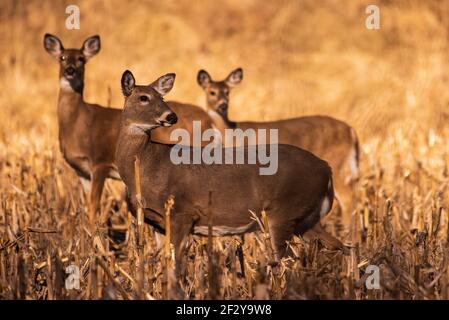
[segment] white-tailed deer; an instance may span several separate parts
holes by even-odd
[[[214,81],[205,70],[200,70],[197,76],[197,82],[204,90],[206,94],[207,110],[209,115],[213,121],[215,127],[223,133],[224,129],[232,128],[245,130],[250,129],[278,129],[278,140],[280,144],[289,144],[309,151],[328,162],[332,169],[333,173],[336,196],[342,208],[344,225],[349,226],[352,205],[353,193],[351,181],[358,176],[359,146],[355,130],[347,124],[331,117],[325,116],[307,116],[268,122],[235,122],[230,120],[228,116],[229,98],[230,90],[239,84],[243,77],[243,70],[239,68],[231,72],[223,81]]]
[[[76,172],[80,179],[84,189],[89,196],[89,214],[90,222],[93,223],[95,213],[99,210],[102,191],[106,178],[120,179],[115,163],[115,151],[121,119],[121,110],[112,108],[106,108],[99,105],[85,102],[83,96],[85,63],[100,51],[100,39],[98,35],[87,38],[80,49],[65,49],[59,39],[53,35],[47,33],[44,37],[44,49],[59,61],[60,69],[59,76],[60,86],[57,115],[58,115],[60,149],[65,159]],[[207,114],[200,107],[170,101],[171,108],[176,111],[180,118],[177,124],[171,128],[155,130],[153,134],[153,140],[169,143],[170,131],[179,128],[184,128],[192,131],[192,120],[200,120],[204,129],[211,128],[211,122]]]
[[[172,241],[175,247],[176,271],[180,272],[180,264],[185,248],[186,238],[190,233],[207,236],[210,216],[212,221],[212,235],[217,236],[242,234],[257,229],[257,223],[250,218],[249,209],[259,214],[263,209],[267,212],[269,228],[274,248],[280,258],[286,253],[286,241],[296,234],[302,234],[317,224],[320,219],[330,211],[333,203],[333,190],[331,170],[327,163],[309,152],[290,145],[278,145],[278,171],[273,175],[259,175],[259,164],[174,164],[171,160],[171,152],[174,146],[152,142],[151,136],[154,129],[160,126],[170,126],[177,122],[177,116],[161,98],[173,88],[175,74],[164,75],[149,85],[137,85],[134,77],[130,71],[124,71],[121,82],[125,100],[122,120],[116,154],[118,170],[127,188],[127,197],[130,209],[135,215],[138,204],[142,206],[146,222],[161,232],[165,232],[165,214],[164,203],[169,196],[174,196],[175,203],[171,215]],[[136,194],[134,163],[136,156],[140,161],[140,179],[141,197],[138,202]],[[246,152],[249,146],[237,147],[232,152]],[[196,148],[188,147],[189,152],[193,152]]]

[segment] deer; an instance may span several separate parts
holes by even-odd
[[[153,142],[152,133],[162,126],[169,127],[177,123],[177,116],[163,98],[174,86],[175,74],[171,73],[162,76],[148,85],[137,85],[135,78],[131,71],[127,70],[122,74],[121,85],[124,97],[124,105],[116,154],[117,169],[126,186],[126,197],[131,213],[135,216],[138,209],[143,211],[145,222],[153,226],[157,232],[165,233],[166,226],[165,200],[174,196],[174,205],[170,214],[172,240],[175,250],[175,269],[178,276],[183,273],[180,270],[186,247],[188,235],[208,236],[210,225],[212,236],[222,236],[239,235],[257,230],[257,224],[248,213],[250,209],[259,216],[263,209],[267,214],[268,226],[273,247],[278,259],[287,254],[287,242],[294,235],[301,235],[314,226],[331,211],[334,195],[331,168],[327,163],[309,152],[291,145],[278,144],[278,171],[271,175],[260,175],[257,164],[207,164],[203,162],[196,164],[173,164],[170,156],[172,151],[177,145]],[[140,167],[140,186],[136,188],[135,159],[139,159]],[[221,146],[222,151],[245,152],[252,146],[242,146],[229,149]],[[185,147],[191,152],[200,147]],[[135,194],[139,188],[140,194]]]
[[[59,62],[59,94],[57,110],[57,114],[59,129],[59,144],[60,150],[65,160],[75,171],[87,196],[89,220],[93,226],[95,214],[99,211],[102,192],[107,178],[121,180],[115,162],[115,150],[118,139],[122,111],[117,108],[112,108],[86,102],[83,97],[85,64],[101,50],[100,36],[95,35],[86,39],[80,49],[75,48],[65,49],[60,39],[54,35],[46,33],[44,37],[44,49]],[[172,109],[176,111],[180,120],[171,128],[162,128],[153,132],[153,138],[157,141],[168,143],[170,140],[171,130],[182,128],[192,131],[192,120],[201,120],[202,130],[212,127],[211,120],[203,109],[197,106],[173,101],[169,103]]]
[[[213,122],[215,128],[223,134],[224,129],[240,129],[244,130],[251,129],[270,129],[278,129],[278,143],[292,145],[309,151],[330,164],[334,174],[335,195],[343,214],[343,225],[348,226],[350,222],[350,211],[352,207],[353,191],[351,183],[357,179],[359,164],[359,144],[356,131],[346,123],[331,117],[319,115],[298,117],[289,119],[263,122],[248,121],[238,122],[230,120],[228,115],[230,91],[240,84],[243,78],[243,68],[236,68],[224,80],[214,81],[206,70],[200,70],[197,75],[197,82],[204,91],[206,96],[206,109]],[[320,231],[318,225],[314,231]]]

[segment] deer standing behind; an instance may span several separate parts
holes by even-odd
[[[249,209],[259,214],[266,209],[273,246],[280,258],[286,253],[286,242],[294,235],[300,235],[314,226],[331,210],[333,199],[333,190],[331,170],[327,163],[307,151],[288,145],[278,145],[278,171],[273,175],[259,175],[259,165],[253,164],[173,164],[170,157],[173,146],[152,142],[151,136],[156,127],[174,125],[178,119],[162,98],[174,86],[175,74],[166,74],[149,85],[137,85],[134,77],[130,71],[125,71],[121,81],[125,102],[116,155],[118,170],[127,188],[127,197],[130,209],[135,215],[138,204],[136,193],[134,163],[136,156],[140,161],[141,202],[146,222],[155,227],[159,232],[165,232],[165,214],[164,203],[169,196],[174,196],[175,202],[171,215],[172,242],[175,248],[176,270],[179,275],[186,244],[186,239],[189,234],[208,235],[209,214],[212,215],[212,232],[214,236],[235,235],[257,230],[257,223],[250,218]],[[247,152],[248,146],[233,149],[233,152]],[[193,152],[194,148],[188,147],[189,152]]]
[[[66,161],[76,172],[88,197],[88,209],[91,226],[93,226],[95,214],[99,209],[102,192],[106,178],[120,179],[115,162],[115,150],[119,132],[122,111],[119,109],[109,108],[85,102],[83,95],[85,66],[88,60],[97,54],[100,50],[100,37],[97,35],[87,38],[80,49],[65,49],[60,41],[55,35],[45,34],[44,39],[44,47],[48,53],[58,60],[60,68],[59,77],[60,88],[59,93],[57,113],[59,129],[59,143],[62,154]],[[180,118],[179,122],[171,128],[162,128],[153,132],[153,140],[168,143],[172,129],[183,128],[192,131],[192,120],[201,120],[203,130],[212,127],[208,114],[199,107],[192,105],[175,102],[169,102],[170,107],[177,112]]]
[[[213,122],[215,128],[219,130],[224,137],[224,129],[240,129],[244,131],[248,129],[263,129],[278,129],[278,143],[283,144],[289,144],[307,150],[328,162],[332,169],[333,173],[336,197],[343,212],[343,225],[348,226],[350,222],[350,216],[352,208],[353,195],[352,182],[358,177],[359,155],[359,147],[358,140],[355,130],[346,123],[327,116],[306,116],[283,120],[267,122],[235,122],[230,120],[228,116],[229,98],[230,91],[240,83],[243,77],[243,70],[239,68],[231,72],[223,81],[214,81],[205,70],[199,70],[196,80],[206,93],[207,111]]]

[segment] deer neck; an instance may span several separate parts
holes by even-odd
[[[79,79],[68,80],[64,77],[60,77],[60,86],[58,106],[58,118],[60,127],[60,131],[63,128],[67,128],[74,124],[79,111],[80,106],[84,103],[83,96],[83,81]]]
[[[136,128],[131,125],[123,123],[121,127],[116,150],[116,162],[120,175],[128,186],[134,186],[135,182],[134,168],[134,164],[136,157],[140,157],[141,152],[145,149],[151,148],[151,134],[143,132],[142,130]]]
[[[211,109],[208,109],[208,114],[212,121],[215,128],[215,129],[219,130],[222,136],[224,136],[224,130],[227,129],[234,129],[237,127],[237,123],[229,120],[227,116],[224,116],[220,114],[216,111]]]

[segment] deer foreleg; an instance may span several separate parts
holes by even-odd
[[[89,205],[89,221],[92,229],[95,225],[95,217],[100,207],[102,192],[104,187],[105,181],[108,176],[110,169],[108,166],[98,166],[93,170],[92,177],[92,185],[90,194]]]
[[[175,266],[176,274],[178,281],[183,279],[185,275],[185,259],[187,240],[188,236],[192,230],[194,221],[186,215],[178,215],[174,214],[171,223],[171,228],[172,242],[174,246],[175,250]]]

